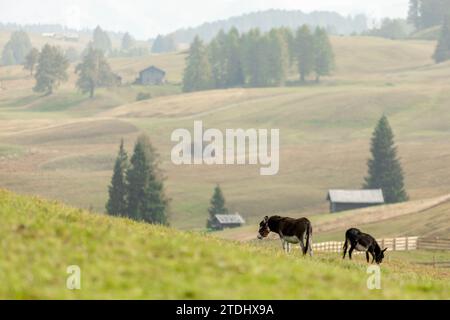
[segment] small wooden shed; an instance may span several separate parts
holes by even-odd
[[[209,222],[209,227],[214,230],[221,230],[231,228],[235,228],[243,226],[245,223],[245,221],[239,213],[235,213],[237,214],[221,215],[215,215],[213,220]]]
[[[339,212],[363,208],[384,204],[385,202],[382,189],[375,189],[373,190],[329,190],[328,194],[327,199],[330,203],[330,213],[334,213]]]
[[[161,85],[165,83],[166,72],[154,66],[150,66],[139,73],[139,77],[136,79],[135,84],[144,85]]]

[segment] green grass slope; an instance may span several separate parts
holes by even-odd
[[[302,258],[297,255],[286,256],[279,250],[229,242],[200,234],[180,232],[169,228],[148,225],[86,212],[57,203],[23,196],[0,190],[0,241],[2,248],[0,255],[0,299],[81,299],[102,298],[117,299],[270,299],[329,299],[333,298],[366,299],[448,299],[450,290],[449,275],[426,267],[417,267],[407,263],[387,262],[382,268],[382,290],[371,291],[367,289],[366,265],[359,261],[352,262],[342,261],[336,255],[323,255],[312,258]],[[81,291],[71,291],[66,288],[66,268],[77,264],[81,269]]]

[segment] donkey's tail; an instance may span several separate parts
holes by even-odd
[[[305,256],[308,252],[309,250],[309,253],[312,257],[313,252],[312,245],[312,232],[313,232],[311,223],[308,221],[307,229],[306,234],[306,245],[304,249],[304,254]]]

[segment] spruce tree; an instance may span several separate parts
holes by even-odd
[[[225,199],[222,191],[219,184],[214,188],[214,193],[212,197],[210,202],[210,206],[208,209],[209,217],[207,223],[207,228],[211,228],[216,215],[221,214],[228,214],[228,210],[225,206]]]
[[[297,55],[298,71],[300,75],[300,81],[305,82],[307,76],[313,71],[314,67],[314,40],[312,35],[308,26],[305,25],[297,30],[295,42],[296,42],[296,51]]]
[[[433,58],[437,64],[445,61],[450,60],[450,28],[449,19],[447,16],[444,20],[441,30],[441,31],[437,46],[434,53]]]
[[[397,150],[394,144],[394,136],[386,116],[383,116],[379,121],[373,135],[371,143],[371,151],[372,157],[368,162],[368,177],[365,178],[364,189],[382,189],[386,203],[396,203],[406,201],[408,197],[405,190],[403,173],[399,159],[397,157]]]
[[[166,197],[164,191],[163,179],[162,174],[158,167],[158,156],[149,139],[146,135],[141,135],[136,142],[133,154],[130,161],[130,166],[126,173],[127,185],[127,216],[132,219],[145,222],[164,225],[168,223],[167,214],[169,201]]]
[[[124,142],[122,139],[120,146],[118,154],[116,160],[110,187],[109,188],[109,199],[106,205],[106,209],[108,214],[115,216],[125,215],[127,208],[127,192],[126,179],[125,175],[128,167],[128,158],[127,153],[124,148]]]
[[[184,73],[183,80],[183,92],[190,92],[203,90],[207,90],[213,88],[211,67],[207,51],[205,46],[198,36],[197,36],[191,45],[187,59],[186,66]]]
[[[320,28],[316,28],[314,36],[314,53],[315,57],[314,66],[314,70],[316,74],[316,81],[319,82],[321,76],[329,75],[334,67],[334,55],[332,47],[327,33],[325,29]]]
[[[69,63],[64,54],[58,47],[53,46],[46,44],[43,48],[40,55],[36,73],[35,75],[36,83],[33,91],[39,92],[43,92],[48,95],[52,94],[54,90],[58,87],[60,83],[68,80],[67,70]]]

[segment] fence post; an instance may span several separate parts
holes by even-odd
[[[405,246],[405,251],[408,251],[409,247],[409,237],[406,237]]]
[[[393,238],[393,251],[396,251],[396,238]]]

